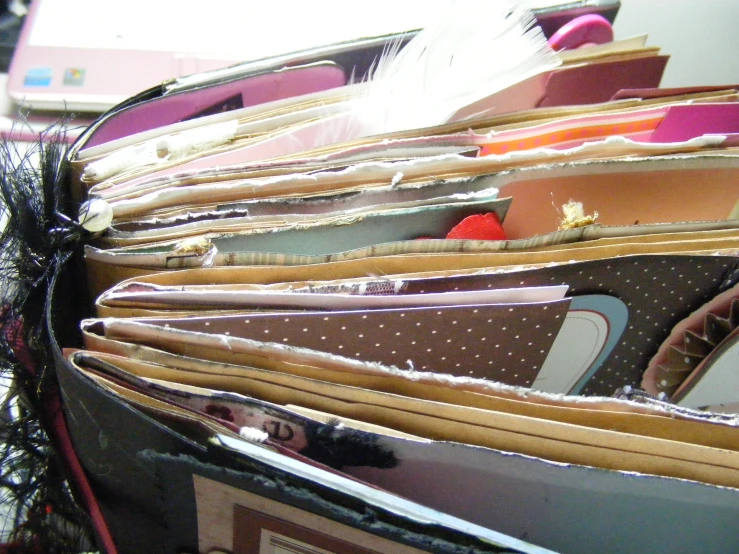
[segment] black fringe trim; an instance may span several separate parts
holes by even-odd
[[[63,125],[58,125],[39,135],[39,143],[25,152],[6,139],[0,146],[0,201],[5,226],[0,236],[0,290],[3,296],[0,311],[0,379],[3,384],[4,400],[0,414],[0,502],[8,511],[5,534],[12,546],[11,551],[63,553],[89,550],[94,543],[92,528],[88,515],[75,500],[63,472],[63,460],[56,454],[53,442],[45,428],[44,406],[49,395],[58,394],[49,346],[50,341],[44,316],[50,281],[55,269],[68,261],[88,234],[66,214],[74,213],[66,188],[66,147]]]

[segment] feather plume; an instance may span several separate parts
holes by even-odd
[[[52,441],[45,428],[50,394],[54,394],[55,381],[44,312],[50,282],[55,267],[68,258],[86,232],[62,213],[68,208],[64,189],[63,174],[66,148],[63,127],[57,127],[40,135],[37,146],[27,151],[6,140],[0,144],[0,198],[4,227],[0,235],[0,288],[3,296],[0,311],[0,380],[3,384],[0,429],[0,500],[8,513],[2,539],[9,538],[18,551],[59,552],[77,552],[90,548],[93,542],[89,517],[73,498]]]
[[[556,68],[561,62],[548,44],[531,11],[512,0],[467,0],[444,3],[434,22],[421,31],[403,49],[399,43],[390,47],[378,62],[355,113],[359,136],[365,136],[433,126],[452,120],[457,111],[533,76]]]

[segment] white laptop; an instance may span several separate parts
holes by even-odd
[[[10,67],[7,91],[12,100],[34,109],[85,111],[104,111],[133,95],[170,79],[250,61],[342,42],[394,34],[422,28],[443,9],[466,10],[465,16],[473,16],[476,4],[470,1],[434,0],[375,0],[369,1],[319,0],[33,0]],[[582,13],[595,11],[615,17],[620,0],[520,0],[535,12],[540,23],[544,17],[560,24]]]
[[[181,0],[34,0],[23,28],[9,72],[8,95],[15,101],[33,109],[103,111],[131,96],[168,79],[228,66],[237,63],[359,38],[386,35],[423,27],[435,0],[375,0],[361,3],[342,0],[280,1],[209,0],[205,2]]]

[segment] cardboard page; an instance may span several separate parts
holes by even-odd
[[[280,383],[288,386],[303,379],[336,383],[400,396],[517,415],[670,440],[736,451],[736,422],[730,418],[705,417],[696,412],[684,412],[608,399],[577,399],[547,396],[535,391],[514,390],[489,382],[446,378],[433,380],[423,373],[406,374],[385,370],[384,375],[376,372],[369,378],[360,374],[346,375],[324,368],[313,372],[306,366],[259,363],[249,366],[226,365],[164,352],[142,346],[135,349],[108,339],[98,341],[86,358],[105,360],[121,369],[142,377],[171,381],[173,386],[196,383],[187,377],[190,373],[211,375],[210,385],[195,385],[215,389],[223,389],[227,380],[218,385],[218,376],[253,379],[253,396],[259,397],[265,387],[259,383]],[[173,370],[163,370],[158,378],[153,370],[141,374],[145,366],[156,366]],[[181,372],[182,381],[174,378]],[[281,404],[291,404],[286,400],[280,400]],[[268,371],[256,369],[263,366]]]
[[[167,220],[160,218],[128,223],[127,228],[137,227],[132,231],[122,231],[114,225],[98,243],[110,247],[122,247],[142,244],[168,242],[198,235],[212,236],[272,232],[297,228],[306,229],[326,224],[347,225],[368,218],[401,213],[408,214],[429,210],[429,220],[433,217],[434,209],[452,210],[457,209],[465,213],[494,213],[503,221],[511,199],[497,199],[497,189],[492,188],[446,196],[434,197],[432,191],[409,191],[395,195],[396,201],[391,198],[371,198],[378,195],[347,195],[356,202],[349,201],[341,195],[322,197],[312,202],[305,202],[288,199],[251,203],[235,203],[227,205],[231,214],[227,211],[205,212],[199,219],[196,213]],[[259,215],[260,208],[264,209],[267,215]],[[374,200],[382,203],[373,204]]]
[[[602,162],[516,172],[500,175],[488,182],[513,198],[512,208],[507,213],[505,227],[509,237],[529,237],[554,230],[561,216],[552,204],[559,206],[572,199],[582,202],[586,213],[598,212],[598,221],[611,225],[625,225],[726,219],[736,201],[736,194],[733,185],[733,166],[738,158],[731,156],[703,156],[695,158],[606,163]],[[620,195],[616,196],[607,193],[614,187],[618,187]],[[221,265],[225,255],[215,259],[215,263]],[[143,263],[156,267],[156,262],[152,259]],[[414,245],[417,251],[430,245]],[[523,243],[528,249],[536,243]],[[254,263],[245,258],[240,263]],[[689,198],[689,203],[677,199]],[[706,187],[710,187],[711,194],[707,194]]]
[[[589,394],[611,395],[620,386],[638,386],[652,354],[677,322],[719,292],[725,274],[735,266],[736,258],[732,256],[698,255],[653,255],[624,256],[526,269],[509,268],[504,271],[490,272],[487,258],[471,258],[472,266],[489,270],[459,276],[407,282],[410,289],[428,294],[452,289],[473,290],[528,286],[569,285],[569,296],[575,299],[588,294],[599,294],[619,299],[624,305],[626,322],[623,332],[592,374],[586,369],[579,375],[587,381],[569,381],[571,388],[552,392],[575,390]],[[229,274],[232,282],[257,283],[300,281],[310,276],[319,278],[331,274],[344,277],[359,277],[364,276],[363,263],[358,262],[350,264],[330,264],[326,266],[301,266],[285,268],[228,269],[219,274],[216,270],[149,277],[145,282],[179,286],[198,282],[198,275],[220,275],[222,283]],[[605,343],[584,341],[577,342],[578,334],[590,329],[597,330],[599,325],[591,320],[586,328],[572,327],[573,338],[563,350],[574,363],[579,347],[585,349],[598,344],[605,349]],[[428,262],[444,261],[443,257],[415,258],[415,269],[464,269],[467,258],[459,256],[446,258],[446,265],[430,266]],[[401,267],[406,271],[414,270],[411,260],[405,259],[396,267],[379,259],[371,265],[371,271],[390,275]],[[608,309],[590,305],[588,312],[603,313],[611,328],[617,329],[618,316],[609,314]],[[537,336],[536,320],[531,318],[524,322],[528,327],[522,336]],[[106,314],[126,314],[108,310]]]
[[[621,435],[612,431],[587,429],[571,425],[507,414],[388,395],[371,391],[304,380],[290,377],[294,385],[286,387],[262,382],[262,388],[280,391],[278,396],[263,399],[280,404],[292,396],[294,403],[329,411],[438,440],[451,440],[495,448],[502,448],[557,461],[677,477],[724,485],[739,482],[739,464],[728,451],[634,435]],[[220,389],[252,395],[250,381],[243,378],[220,376]],[[204,374],[175,372],[177,381],[213,388],[206,383],[213,381]],[[149,376],[168,379],[169,369],[159,367]],[[141,371],[147,364],[138,364]]]
[[[375,428],[375,434],[363,434],[362,443],[381,446],[399,462],[389,467],[371,467],[371,462],[345,466],[343,471],[390,492],[489,528],[499,529],[513,536],[526,535],[535,543],[566,552],[587,552],[588,547],[578,543],[575,534],[557,532],[563,525],[596,526],[601,530],[596,540],[606,546],[622,545],[626,550],[636,542],[643,548],[683,541],[687,544],[731,543],[733,537],[720,522],[732,515],[731,490],[699,484],[581,467],[574,465],[563,466],[538,459],[455,443],[434,442],[389,434]],[[272,439],[284,445],[305,448],[308,428],[316,421],[303,419],[288,411],[250,399],[203,389],[189,388],[188,398],[202,397],[209,405],[225,406],[238,423],[250,422],[267,431]],[[215,520],[202,532],[202,536],[222,541],[231,531],[224,526],[226,520]],[[669,514],[657,528],[649,523],[654,513],[663,513],[665,504],[671,507]],[[508,510],[489,510],[482,507],[499,502],[509,502]],[[166,390],[166,382],[158,381],[152,390],[159,394]],[[454,484],[444,477],[451,470],[455,472]],[[627,523],[633,531],[625,536],[622,529]],[[547,503],[540,483],[547,483]],[[613,502],[614,490],[619,490],[619,502]],[[338,435],[357,432],[337,430],[333,433]],[[180,402],[186,399],[179,393],[173,396]],[[695,526],[697,518],[705,518],[705,523]],[[509,503],[511,497],[522,499],[514,504]],[[542,509],[553,504],[561,509]],[[701,510],[694,508],[699,502]],[[310,452],[321,451],[315,447]]]
[[[309,176],[297,174],[263,180],[255,179],[234,183],[204,184],[195,188],[179,187],[175,190],[162,189],[133,200],[122,199],[111,202],[116,217],[130,217],[145,211],[169,209],[185,204],[192,205],[215,202],[230,202],[252,198],[292,194],[316,194],[349,189],[353,187],[376,187],[389,182],[400,172],[405,183],[426,178],[431,173],[438,178],[468,175],[482,175],[515,168],[572,161],[629,156],[653,156],[685,152],[694,152],[722,145],[725,139],[720,133],[707,136],[697,136],[682,142],[658,143],[621,137],[598,137],[591,142],[577,143],[559,149],[545,146],[520,150],[516,150],[512,141],[509,151],[473,158],[451,154],[403,162],[385,163],[359,163],[344,171],[318,172]],[[488,140],[485,136],[472,136],[460,137],[459,147],[485,145]],[[203,167],[223,164],[234,163],[212,156],[198,159]],[[292,144],[297,139],[288,135],[282,141]],[[255,160],[270,157],[255,151]],[[271,151],[276,145],[266,144],[259,147]],[[298,191],[298,182],[302,185]]]

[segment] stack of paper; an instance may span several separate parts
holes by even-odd
[[[739,193],[739,87],[657,88],[667,58],[638,38],[563,53],[559,62],[466,104],[432,126],[375,134],[362,133],[360,111],[372,84],[351,85],[234,110],[227,102],[264,75],[250,75],[127,104],[91,126],[71,151],[71,184],[84,222],[112,214],[109,227],[84,249],[84,275],[95,306],[80,323],[81,341],[60,342],[58,371],[70,433],[115,540],[126,550],[146,544],[173,551],[283,552],[297,544],[306,552],[541,552],[721,552],[739,547],[733,525],[739,513],[739,419],[726,406],[739,402],[736,370],[739,227],[735,211]],[[332,66],[319,64],[275,73],[274,78],[320,78]],[[150,123],[157,106],[167,113],[167,124]],[[59,306],[67,300],[61,283],[54,294]]]

